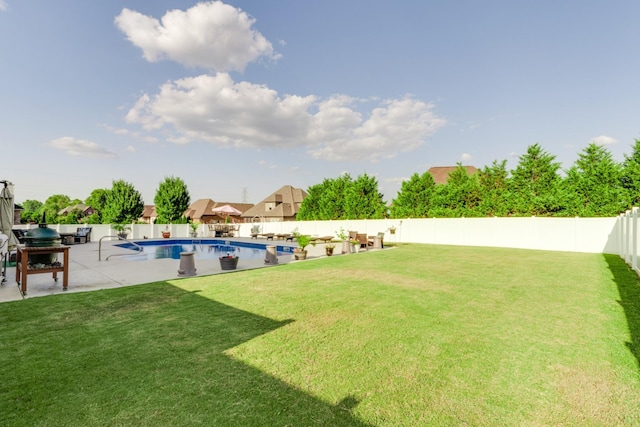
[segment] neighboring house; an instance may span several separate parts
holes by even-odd
[[[58,212],[58,216],[62,216],[67,215],[72,212],[76,211],[80,212],[80,217],[87,217],[95,213],[95,210],[89,206],[79,203],[78,204],[71,206],[66,207]]]
[[[295,220],[303,200],[307,195],[306,191],[287,185],[279,189],[257,204],[242,214],[242,218],[246,221],[251,221],[254,217],[258,217],[267,221],[291,221]]]
[[[154,205],[144,205],[142,215],[139,219],[140,222],[143,222],[148,224],[152,224],[154,223],[157,216],[156,212],[155,207]]]
[[[436,185],[441,184],[446,184],[450,173],[455,170],[458,166],[443,166],[439,167],[431,167],[428,171],[433,177]],[[477,168],[473,166],[463,166],[467,171],[468,175],[473,175],[478,172]]]
[[[246,211],[254,206],[254,204],[229,202],[216,202],[211,199],[198,199],[190,205],[188,209],[184,212],[184,216],[188,218],[192,221],[207,224],[224,221],[226,220],[226,215],[221,215],[213,211],[214,208],[226,205],[229,205],[242,212]],[[239,216],[231,216],[231,219],[239,219]]]

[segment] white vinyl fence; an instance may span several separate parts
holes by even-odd
[[[501,247],[595,253],[607,253],[618,254],[637,269],[638,243],[638,208],[616,217],[602,218],[548,218],[544,217],[486,218],[427,219],[316,221],[241,223],[236,236],[249,238],[252,226],[260,227],[260,233],[290,233],[297,229],[301,233],[316,236],[337,236],[339,230],[352,230],[370,235],[385,232],[384,241],[388,243],[417,243]],[[160,238],[167,225],[132,224],[129,239]],[[115,236],[116,232],[108,225],[92,225],[91,241],[97,242],[102,236]],[[168,225],[171,237],[188,238],[192,229],[186,224]],[[51,225],[49,226],[61,233],[74,232],[79,225]],[[199,238],[211,236],[207,225],[200,224],[197,233]],[[395,234],[391,234],[390,228],[395,228]]]

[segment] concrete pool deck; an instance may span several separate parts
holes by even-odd
[[[63,293],[80,292],[121,287],[166,280],[179,279],[178,272],[180,260],[172,259],[158,259],[142,261],[131,261],[117,255],[106,260],[110,255],[126,253],[127,250],[114,245],[123,242],[103,240],[100,252],[101,261],[99,261],[99,242],[91,242],[84,244],[71,245],[69,251],[69,268],[68,291],[62,291],[62,273],[58,273],[58,281],[54,281],[51,273],[33,274],[28,276],[27,294],[24,298],[15,279],[15,267],[7,267],[6,272],[6,280],[0,287],[0,302],[13,301]],[[221,273],[230,273],[222,270],[217,259],[201,260],[195,259],[196,276],[203,276]],[[240,259],[236,271],[256,268],[273,267],[265,264],[263,259]],[[297,247],[295,243],[287,244],[281,241],[252,240],[248,238],[225,238],[224,240],[272,245]],[[324,256],[324,244],[308,245],[308,259]],[[293,255],[278,255],[278,264],[285,264],[293,260]],[[172,239],[167,239],[166,243],[170,243]]]

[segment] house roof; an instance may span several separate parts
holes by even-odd
[[[230,205],[242,212],[244,212],[253,207],[254,204],[230,202],[216,202],[211,199],[198,199],[190,205],[188,209],[185,211],[184,216],[192,219],[201,221],[205,218],[209,217],[221,216],[217,213],[213,212],[213,208],[225,205]]]
[[[455,170],[459,166],[441,166],[439,167],[432,167],[427,171],[433,176],[435,184],[446,184],[450,173]],[[473,166],[462,166],[468,171],[466,172],[470,175],[477,173],[478,169]]]
[[[72,206],[68,206],[58,212],[58,215],[66,215],[75,210],[79,211],[80,212],[85,213],[92,208],[84,204],[80,203],[77,204]]]
[[[241,216],[244,218],[251,218],[255,216],[270,218],[293,219],[296,215],[302,202],[308,194],[303,190],[289,185],[285,185],[268,196],[262,201],[246,211]]]
[[[141,217],[144,218],[153,218],[157,217],[156,211],[155,209],[155,205],[144,205],[143,211]]]

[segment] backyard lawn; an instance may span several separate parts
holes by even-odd
[[[498,426],[640,426],[640,280],[617,256],[610,255],[426,245],[403,245],[389,250],[331,257],[256,270],[168,281],[111,290],[58,295],[0,304],[0,425],[15,426],[190,426]]]

